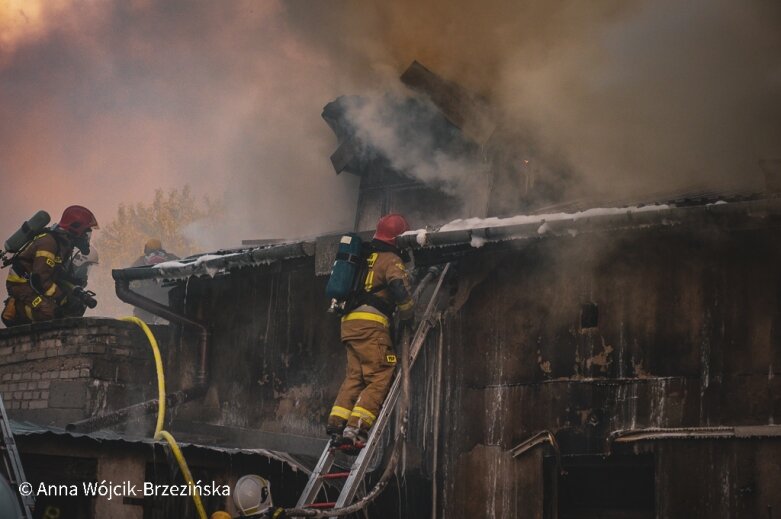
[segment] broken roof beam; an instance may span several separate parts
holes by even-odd
[[[427,95],[449,121],[470,138],[479,144],[485,143],[490,137],[496,126],[492,116],[491,111],[486,102],[456,83],[443,78],[428,69],[417,61],[413,62],[400,77],[403,83],[414,91]]]
[[[364,103],[364,99],[358,96],[341,96],[327,104],[323,109],[321,116],[336,135],[339,145],[335,152],[329,157],[336,173],[339,174],[344,171],[358,175],[360,174],[360,167],[357,167],[356,160],[360,157],[363,145],[355,135],[355,129],[347,120],[346,114],[348,101],[359,105]]]
[[[356,175],[359,168],[353,168],[349,167],[355,158],[360,152],[361,145],[359,143],[357,137],[350,137],[339,145],[335,152],[330,157],[332,165],[337,174],[338,174],[345,170]]]

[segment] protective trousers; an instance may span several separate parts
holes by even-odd
[[[11,317],[14,324],[25,324],[31,322],[50,320],[56,317],[58,306],[54,299],[50,297],[38,295],[32,288],[25,284],[25,285],[12,286],[8,288],[9,294],[13,300],[13,304],[10,299],[4,313],[3,318]],[[15,315],[11,316],[11,309],[8,307],[12,304],[15,306]]]
[[[342,322],[342,341],[346,344],[347,360],[346,374],[328,420],[329,425],[340,427],[347,425],[367,430],[373,425],[388,392],[397,360],[392,345],[387,326],[371,321],[354,320]]]

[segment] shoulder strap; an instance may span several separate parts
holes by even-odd
[[[2,268],[10,265],[15,274],[19,276],[24,277],[28,275],[24,270],[19,260],[19,256],[38,239],[52,232],[50,230],[46,230],[34,236],[34,237],[27,242],[16,252],[10,258],[3,261]]]

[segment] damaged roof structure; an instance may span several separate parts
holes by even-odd
[[[393,127],[403,135],[429,134],[430,155],[462,156],[491,187],[469,213],[445,178],[424,182],[387,156],[382,144],[352,123],[365,105],[360,97],[338,99],[326,106],[322,115],[339,140],[331,160],[336,171],[362,176],[354,230],[369,235],[378,215],[392,210],[409,214],[414,229],[399,238],[399,246],[410,250],[416,271],[451,261],[454,272],[446,281],[447,299],[435,310],[436,330],[429,335],[412,375],[412,399],[404,478],[393,484],[369,511],[372,517],[593,518],[763,517],[781,509],[781,433],[781,349],[781,272],[781,199],[773,187],[755,192],[701,191],[656,196],[613,205],[563,200],[554,190],[560,171],[527,171],[509,166],[531,155],[502,147],[502,122],[476,97],[415,62],[401,77],[413,91],[408,98],[388,97],[379,110],[409,114]],[[280,243],[261,243],[113,273],[121,297],[130,295],[138,282],[171,285],[169,304],[155,307],[172,325],[158,328],[171,393],[179,396],[170,429],[176,435],[203,445],[284,452],[290,461],[311,468],[326,441],[322,428],[344,370],[338,319],[326,313],[325,285],[340,237],[335,235]],[[150,425],[141,408],[117,418],[118,410],[149,399],[154,373],[136,331],[93,321],[89,334],[119,336],[120,346],[107,352],[125,358],[133,373],[107,373],[95,351],[56,330],[32,330],[28,343],[12,333],[0,330],[0,352],[23,355],[6,363],[10,385],[19,366],[42,369],[44,360],[24,358],[24,343],[50,344],[79,357],[68,360],[65,390],[84,389],[82,407],[48,415],[59,426],[70,424],[83,431],[107,428],[121,432]],[[303,479],[270,473],[274,492],[286,485],[280,505],[292,506]],[[15,412],[18,418],[37,416],[22,394]],[[368,483],[379,477],[376,463]]]

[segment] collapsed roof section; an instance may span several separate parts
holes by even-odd
[[[763,199],[731,202],[716,200],[698,205],[679,206],[663,204],[615,208],[597,208],[571,213],[555,213],[496,218],[456,220],[433,229],[422,229],[406,233],[399,238],[399,246],[415,250],[416,262],[420,265],[441,263],[456,256],[478,252],[482,247],[529,240],[571,237],[584,233],[691,225],[698,226],[716,222],[725,228],[765,224],[768,217],[777,221],[781,218],[781,197]],[[319,237],[315,240],[281,244],[236,251],[220,251],[153,266],[113,270],[113,278],[127,281],[149,279],[174,281],[186,279],[192,276],[216,276],[229,274],[236,269],[261,266],[302,257],[315,257],[315,274],[327,275],[335,258],[339,235]]]
[[[361,137],[360,124],[355,115],[371,102],[378,104],[377,113],[385,119],[394,119],[394,128],[402,144],[425,135],[430,142],[430,152],[457,155],[472,153],[489,138],[495,127],[488,104],[455,83],[441,78],[415,60],[400,77],[401,82],[420,95],[419,97],[402,97],[387,95],[376,101],[363,96],[341,96],[324,107],[322,117],[334,132],[339,142],[337,149],[331,156],[331,162],[337,174],[344,171],[360,176],[364,175],[375,166],[374,161],[382,162],[381,166],[407,176],[408,172],[399,169],[382,148],[367,142]]]
[[[417,61],[414,61],[400,77],[401,82],[413,90],[429,97],[432,102],[453,125],[461,130],[468,138],[481,145],[485,143],[492,135],[496,127],[495,118],[487,102],[454,82],[442,78],[431,71]]]
[[[379,96],[342,96],[324,106],[322,117],[337,136],[338,145],[330,160],[337,174],[347,172],[361,177],[354,230],[365,230],[373,227],[379,217],[390,212],[402,212],[414,226],[444,223],[466,213],[481,216],[485,214],[486,204],[481,202],[465,210],[464,184],[483,181],[489,167],[480,152],[482,143],[490,137],[493,127],[487,105],[461,87],[436,75],[415,61],[400,77],[401,82],[410,88],[405,93],[395,92]]]

